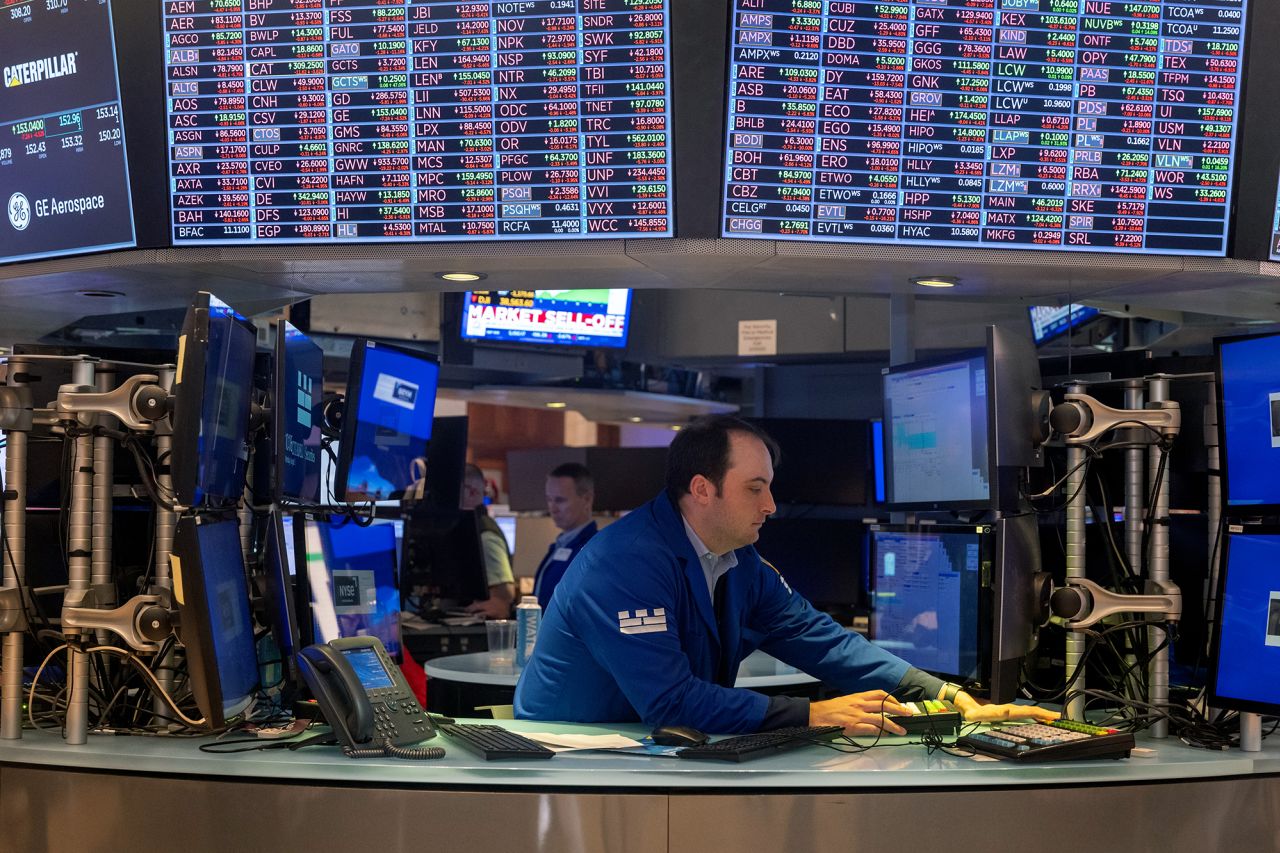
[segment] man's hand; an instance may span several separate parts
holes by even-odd
[[[962,691],[955,696],[954,703],[962,713],[966,722],[980,722],[985,723],[1015,720],[1030,720],[1042,723],[1050,722],[1058,719],[1061,714],[1033,705],[1005,704],[984,704]]]
[[[476,601],[466,606],[467,612],[480,615],[486,619],[505,619],[510,618],[510,602],[498,600],[491,597],[482,601]]]
[[[847,735],[875,735],[882,731],[889,734],[905,734],[905,729],[888,720],[884,715],[911,715],[911,711],[883,690],[877,690],[846,695],[825,701],[810,703],[809,726],[842,725]]]

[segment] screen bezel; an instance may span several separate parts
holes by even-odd
[[[966,363],[981,358],[985,372],[987,433],[986,437],[987,449],[988,496],[984,499],[963,499],[940,501],[905,501],[897,502],[892,500],[893,486],[892,421],[887,415],[882,417],[884,470],[885,474],[885,506],[891,510],[937,511],[990,509],[996,505],[998,493],[993,402],[991,358],[985,349],[972,349],[951,356],[927,359],[891,366],[882,371],[882,407],[886,404],[887,379],[892,375],[954,364]]]
[[[1224,376],[1222,364],[1222,351],[1224,346],[1267,338],[1275,338],[1280,345],[1280,331],[1254,334],[1218,337],[1214,339],[1216,413],[1218,426],[1218,437],[1220,457],[1219,467],[1221,483],[1221,511],[1224,516],[1235,519],[1280,517],[1280,501],[1262,504],[1230,504],[1230,453],[1225,415]]]
[[[1225,533],[1222,549],[1222,561],[1219,568],[1217,588],[1213,591],[1215,598],[1210,644],[1209,672],[1206,686],[1207,700],[1212,707],[1271,716],[1280,716],[1280,703],[1270,703],[1223,695],[1218,692],[1219,663],[1221,650],[1222,612],[1225,606],[1225,594],[1230,562],[1230,553],[1234,536],[1273,536],[1280,540],[1280,525],[1243,525],[1234,531],[1229,526]]]

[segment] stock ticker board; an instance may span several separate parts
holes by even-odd
[[[133,247],[135,239],[110,4],[105,0],[0,0],[0,198],[6,214],[0,218],[0,262],[36,259],[78,252]]]
[[[667,0],[532,0],[461,3],[414,0],[164,0],[172,229],[174,244],[657,237],[673,235],[669,29]]]
[[[1169,0],[1142,2],[1107,0],[912,0],[908,2],[838,2],[834,0],[734,0],[729,85],[727,149],[722,234],[728,237],[1201,255],[1225,255],[1239,118],[1246,0]]]

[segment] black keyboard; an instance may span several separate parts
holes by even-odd
[[[757,733],[730,737],[699,746],[687,747],[677,752],[678,757],[686,759],[708,759],[739,762],[759,758],[811,744],[830,741],[844,734],[841,726],[818,726],[814,727],[792,727]]]
[[[1104,758],[1118,759],[1128,757],[1135,744],[1133,734],[1067,720],[1060,720],[1047,724],[1030,724],[999,727],[960,737],[957,742],[981,753],[1009,760],[1029,763]]]
[[[553,751],[528,738],[495,725],[479,724],[455,724],[439,724],[438,730],[470,751],[480,754],[487,760],[510,759],[547,759],[556,755]]]

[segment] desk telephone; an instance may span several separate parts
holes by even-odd
[[[342,746],[345,754],[351,757],[390,756],[404,758],[442,758],[445,750],[438,748],[409,749],[405,747],[435,737],[436,729],[399,670],[376,637],[337,638],[329,643],[308,646],[298,654],[298,668],[333,732],[332,738]]]

